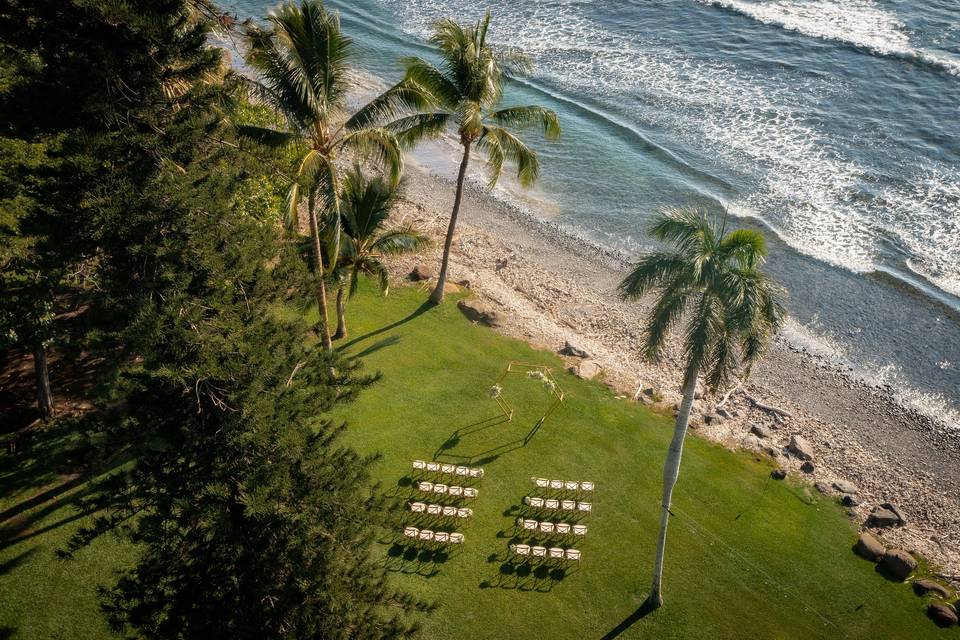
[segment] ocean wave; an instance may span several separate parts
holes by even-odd
[[[778,0],[760,3],[748,0],[697,0],[701,3],[748,17],[762,23],[775,26],[811,37],[838,42],[869,51],[876,55],[897,59],[960,77],[960,61],[945,54],[913,47],[908,30],[896,15],[883,9],[870,0]]]

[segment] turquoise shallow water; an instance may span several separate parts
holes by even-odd
[[[854,368],[869,381],[892,384],[909,404],[960,423],[960,107],[960,7],[952,0],[553,0],[492,0],[494,40],[523,48],[533,57],[538,71],[528,80],[510,83],[509,102],[538,102],[559,111],[565,130],[559,144],[536,144],[542,155],[543,180],[536,190],[517,200],[578,234],[632,254],[648,246],[642,229],[649,214],[660,206],[689,203],[728,208],[740,224],[764,228],[774,245],[770,268],[790,289],[791,339]],[[422,43],[432,21],[445,15],[473,21],[484,7],[460,0],[329,0],[358,46],[359,65],[391,82],[400,76],[399,57],[430,54]],[[223,4],[243,16],[262,16],[273,2],[234,0]],[[512,196],[509,182],[501,195]]]

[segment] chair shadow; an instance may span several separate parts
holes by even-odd
[[[508,556],[502,560],[498,554],[492,554],[487,561],[491,563],[499,563],[496,574],[489,578],[480,582],[479,587],[483,589],[493,588],[529,592],[549,593],[566,579],[578,571],[580,567],[574,566],[557,564],[548,559],[541,561],[535,561]]]
[[[416,309],[405,317],[377,329],[356,337],[343,344],[338,347],[338,351],[344,352],[351,347],[363,341],[391,330],[401,326],[415,319],[436,306],[433,302],[426,301]]]
[[[613,640],[621,635],[637,622],[656,610],[655,606],[648,598],[638,609],[628,616],[600,639],[603,640]]]
[[[459,548],[451,549],[447,547],[422,546],[416,543],[406,544],[395,539],[388,550],[384,566],[386,571],[431,578],[439,574],[441,566],[456,556]]]

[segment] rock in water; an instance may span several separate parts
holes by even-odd
[[[415,266],[409,275],[410,279],[414,281],[421,281],[428,280],[433,277],[433,269],[426,265],[420,264]]]
[[[573,345],[569,341],[565,341],[564,347],[559,350],[559,354],[585,359],[590,358],[589,353],[582,349]]]
[[[797,457],[802,460],[812,460],[814,451],[810,443],[801,436],[796,434],[792,435],[788,446],[788,450]]]
[[[927,612],[928,616],[939,626],[944,627],[949,627],[958,624],[958,616],[956,610],[950,605],[946,603],[933,603],[928,606]]]
[[[868,533],[862,532],[854,546],[855,553],[865,559],[876,562],[882,559],[885,553],[885,547],[875,537]]]
[[[894,577],[899,580],[906,580],[918,565],[917,561],[906,551],[902,549],[891,549],[886,551],[881,562],[882,566],[886,570]]]
[[[944,586],[932,580],[926,579],[914,581],[913,588],[916,594],[921,596],[931,592],[944,599],[950,597],[950,591]]]
[[[472,321],[480,323],[492,327],[499,327],[501,323],[498,313],[489,305],[479,300],[473,299],[463,299],[458,302],[458,307],[465,316]]]

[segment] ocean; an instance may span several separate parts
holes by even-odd
[[[887,385],[902,403],[960,428],[960,3],[953,0],[501,0],[478,3],[457,0],[327,0],[327,6],[340,12],[344,29],[357,43],[357,65],[390,84],[400,78],[402,56],[432,56],[425,42],[432,22],[441,16],[474,22],[488,7],[492,12],[491,40],[527,51],[536,66],[532,77],[509,82],[505,104],[537,103],[558,111],[564,131],[561,141],[547,145],[533,131],[526,137],[541,154],[541,182],[526,193],[506,179],[495,193],[593,242],[634,255],[652,246],[643,229],[651,213],[664,206],[695,204],[729,212],[735,224],[764,230],[771,248],[768,270],[789,290],[787,339],[871,384]],[[452,177],[456,170],[455,149],[433,145],[415,154],[435,172]],[[220,4],[243,17],[262,17],[275,2],[259,0],[229,0]]]

